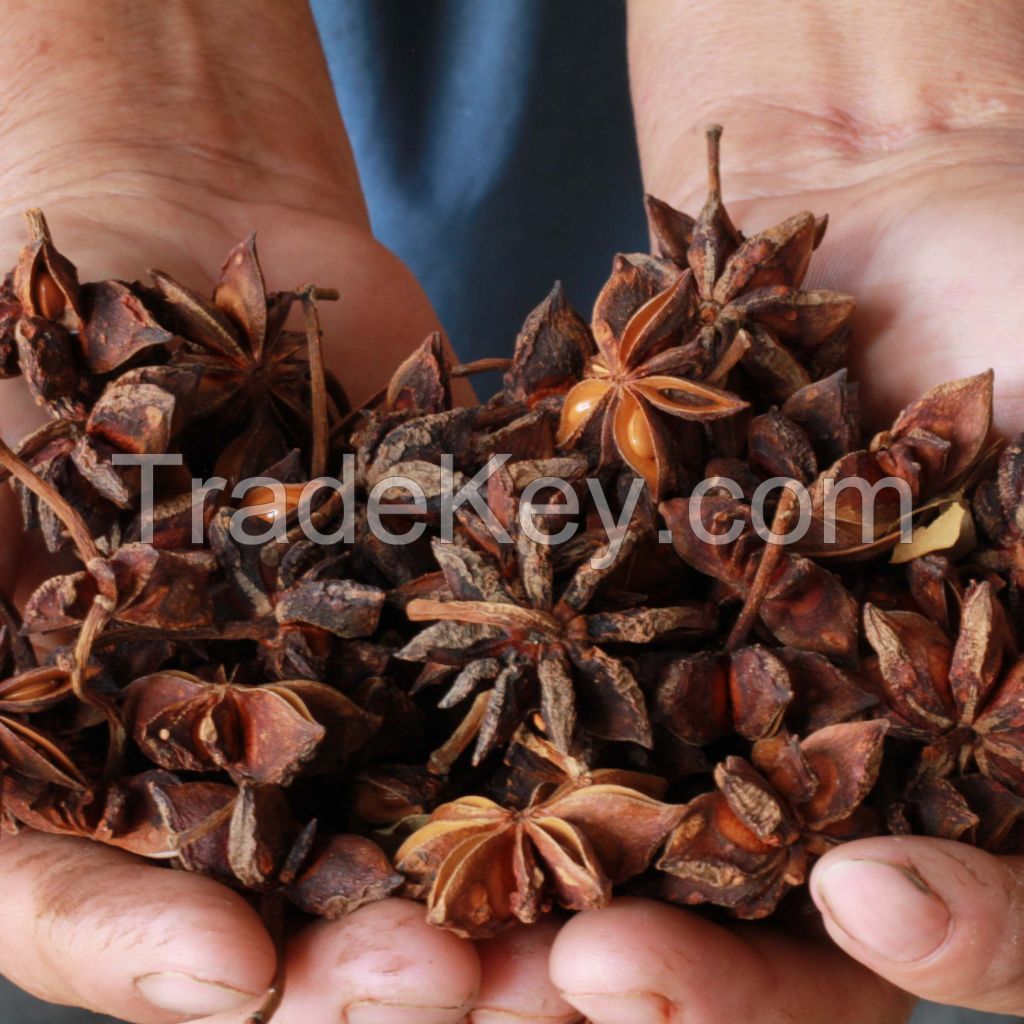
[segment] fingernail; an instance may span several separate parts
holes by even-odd
[[[951,915],[947,906],[914,867],[880,860],[848,859],[828,866],[818,880],[814,894],[820,910],[853,939],[878,956],[894,962],[907,963],[927,957],[942,945],[949,931]]]
[[[427,1006],[411,1004],[392,1004],[377,1002],[359,1002],[351,1004],[343,1010],[342,1020],[344,1024],[450,1024],[454,1020],[460,1020],[460,1013],[465,1014],[469,1005],[457,1006]]]
[[[582,1017],[580,1013],[575,1010],[560,1014],[533,1014],[519,1013],[515,1011],[493,1008],[474,1008],[467,1020],[469,1024],[580,1024]]]
[[[256,998],[257,993],[248,993],[222,984],[200,980],[185,974],[173,971],[148,974],[135,979],[135,986],[142,996],[155,1007],[183,1016],[197,1018],[235,1009]]]
[[[563,997],[577,1009],[592,1024],[665,1024],[675,1019],[673,1001],[655,993],[641,993],[622,995],[608,995],[600,993],[577,994],[563,993]]]

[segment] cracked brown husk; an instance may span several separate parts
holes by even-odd
[[[827,221],[805,212],[747,238],[723,207],[718,129],[709,132],[709,197],[696,219],[648,199],[659,254],[618,254],[588,324],[557,286],[527,318],[508,359],[454,366],[439,335],[427,338],[372,401],[354,411],[323,364],[317,303],[338,296],[320,287],[268,293],[252,237],[231,251],[210,300],[158,271],[144,281],[82,283],[37,211],[29,215],[31,240],[0,292],[0,369],[28,389],[49,420],[0,459],[42,558],[62,557],[18,611],[5,600],[0,618],[2,825],[84,837],[218,878],[246,892],[276,921],[284,900],[302,913],[335,917],[394,893],[424,900],[430,922],[474,938],[558,908],[594,908],[627,891],[752,919],[804,898],[801,887],[813,858],[847,839],[882,833],[941,835],[1002,852],[1024,849],[1024,686],[1020,590],[1024,577],[1024,444],[991,437],[992,373],[935,387],[878,434],[865,431],[846,364],[853,299],[803,286]],[[754,528],[753,492],[773,476],[807,487],[810,528],[800,544],[784,547]],[[370,490],[397,474],[417,481],[426,499],[382,517],[391,532],[419,531],[409,544],[384,543],[367,509]],[[864,539],[859,499],[844,491],[830,524],[827,489],[844,480],[900,479],[913,497],[909,517],[885,489],[875,499],[875,533]],[[452,379],[498,366],[506,371],[500,391],[477,408],[452,406]],[[142,474],[113,455],[182,456],[155,471],[155,505],[144,509]],[[346,455],[355,471],[345,486],[299,505],[303,484],[325,472],[338,476]],[[452,536],[441,537],[445,477],[480,498],[456,511]],[[775,490],[766,519],[779,534],[803,511],[792,492]],[[531,533],[517,514],[525,491],[548,508]],[[241,515],[250,534],[281,526],[280,537],[245,544],[229,527]],[[324,544],[303,535],[300,512],[324,535],[349,522],[349,534]],[[257,473],[282,481],[235,498],[234,483]],[[596,493],[607,494],[613,518],[632,507],[627,523],[607,533]],[[734,480],[697,499],[693,487],[710,476]],[[493,454],[510,456],[487,480],[479,473]],[[224,478],[196,498],[191,477]]]

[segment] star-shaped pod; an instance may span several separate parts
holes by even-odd
[[[880,769],[887,722],[879,721],[831,725],[800,741],[784,732],[754,744],[751,762],[732,755],[715,768],[716,791],[694,798],[670,838],[657,866],[667,874],[663,891],[668,900],[690,905],[708,902],[729,908],[737,917],[758,918],[771,914],[786,891],[806,878],[809,857],[819,855],[838,842],[875,832],[873,817],[862,809],[862,802],[874,786]]]
[[[450,544],[436,539],[433,546],[447,592],[438,597],[410,599],[405,610],[412,621],[437,620],[397,653],[398,658],[460,669],[441,707],[450,707],[484,686],[476,699],[465,743],[476,736],[475,762],[481,761],[502,739],[508,739],[529,709],[537,704],[550,738],[563,750],[569,749],[579,718],[586,731],[603,738],[651,746],[651,731],[644,696],[627,664],[603,650],[606,645],[649,643],[669,635],[707,631],[715,626],[711,609],[701,604],[602,611],[588,609],[603,581],[629,558],[646,536],[640,528],[628,528],[612,558],[584,560],[556,596],[551,546],[517,534],[513,575],[494,557],[462,540]]]
[[[700,498],[678,498],[664,502],[658,507],[669,529],[676,552],[688,564],[717,582],[720,599],[749,601],[756,589],[761,561],[773,552],[779,556],[757,600],[757,614],[761,623],[784,645],[817,652],[843,662],[850,662],[856,654],[859,606],[857,600],[847,591],[838,577],[784,545],[769,545],[755,532],[751,506],[731,498],[712,493]],[[717,537],[713,545],[703,538],[708,534]],[[729,535],[735,539],[722,542]]]
[[[748,403],[698,377],[691,349],[680,345],[681,333],[694,314],[693,276],[685,271],[665,290],[650,296],[650,279],[622,257],[596,302],[591,325],[597,353],[588,364],[583,379],[565,395],[557,439],[563,447],[599,446],[601,464],[609,463],[616,454],[644,480],[656,498],[670,477],[673,453],[665,417],[705,423],[733,415]],[[716,379],[722,379],[731,364],[724,359],[715,364]]]
[[[286,545],[271,540],[261,545],[241,543],[231,535],[232,509],[220,509],[213,515],[209,527],[210,544],[229,586],[228,597],[232,612],[247,623],[259,637],[268,667],[281,678],[297,675],[321,678],[334,638],[344,641],[371,636],[377,627],[384,600],[383,590],[345,577],[347,558],[311,540],[302,539]]]
[[[685,809],[659,802],[660,791],[644,792],[616,783],[617,772],[596,773],[589,785],[566,784],[521,811],[507,808],[481,796],[468,796],[439,807],[424,826],[410,836],[395,855],[396,868],[407,877],[409,894],[427,901],[429,922],[470,938],[483,938],[517,922],[532,923],[555,904],[570,910],[596,909],[607,904],[614,886],[644,871]]]
[[[56,738],[30,720],[29,715],[48,710],[60,703],[71,694],[70,672],[55,665],[28,669],[0,682],[0,775],[8,788],[17,789],[27,783],[43,784],[82,793],[89,788],[85,774]]]
[[[208,420],[234,428],[240,426],[254,429],[254,413],[259,409],[269,414],[273,424],[260,424],[263,431],[273,426],[285,440],[305,439],[310,421],[311,355],[315,351],[319,365],[319,327],[307,320],[306,332],[286,329],[286,322],[295,300],[302,298],[311,307],[314,297],[335,297],[330,291],[309,289],[304,292],[267,292],[253,235],[232,249],[224,265],[211,302],[161,272],[154,271],[151,277],[163,303],[160,316],[182,341],[174,353],[172,365],[197,370],[200,384],[190,405],[191,419]],[[250,466],[243,457],[238,475],[247,476]],[[334,388],[335,406],[344,403],[339,389]],[[325,404],[320,419],[328,416]]]
[[[153,763],[170,770],[202,771],[225,770],[238,782],[288,785],[299,772],[321,771],[346,762],[369,738],[381,723],[333,688],[312,680],[290,680],[247,687],[225,682],[207,682],[188,673],[168,670],[134,680],[124,691],[125,718],[137,744]]]
[[[973,504],[974,516],[990,543],[978,556],[983,565],[1002,574],[1017,588],[1024,587],[1024,434],[1021,434],[1000,453],[996,475],[981,482],[975,493]]]
[[[719,166],[720,127],[714,125],[708,132],[708,197],[696,221],[656,199],[647,199],[651,224],[664,256],[692,270],[697,299],[697,340],[712,365],[739,342],[743,350],[742,363],[771,400],[783,401],[796,390],[836,369],[834,357],[822,359],[821,353],[842,336],[855,306],[853,298],[829,291],[801,289],[813,252],[824,235],[827,222],[806,211],[748,238],[735,228],[722,202]]]
[[[53,419],[22,440],[15,453],[40,477],[73,498],[75,505],[98,534],[108,529],[117,509],[130,508],[139,492],[141,478],[138,466],[115,466],[111,460],[114,454],[144,455],[163,454],[171,450],[183,419],[181,410],[195,386],[196,374],[167,366],[127,370],[107,384],[87,415],[79,418],[71,415]],[[45,502],[38,500],[21,482],[16,482],[26,529],[39,524],[48,548],[53,552],[68,543],[59,520]]]
[[[116,370],[150,350],[157,355],[174,340],[172,334],[155,321],[138,286],[111,280],[80,285],[74,265],[56,249],[41,210],[32,210],[25,214],[33,239],[23,250],[9,283],[0,292],[0,376],[22,375],[36,402],[56,417],[81,417],[103,381],[101,376]]]
[[[943,776],[967,773],[974,764],[980,772],[1024,796],[1024,659],[1016,658],[1003,610],[987,581],[970,585],[963,603],[959,633],[955,645],[933,622],[911,611],[883,611],[869,603],[864,612],[865,636],[877,654],[876,677],[882,690],[893,735],[927,743],[921,755],[921,768],[928,774]]]
[[[785,720],[791,727],[812,730],[847,719],[876,703],[876,698],[859,687],[852,678],[820,654],[785,647],[774,650],[756,644],[739,648],[731,653],[708,651],[682,655],[664,664],[658,676],[652,711],[656,722],[685,744],[705,745],[734,732],[752,741],[774,734]]]

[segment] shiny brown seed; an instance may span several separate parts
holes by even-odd
[[[54,320],[60,317],[66,306],[66,297],[51,274],[47,270],[42,270],[36,279],[33,299],[37,310],[45,318]]]

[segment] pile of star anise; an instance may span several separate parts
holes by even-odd
[[[598,908],[616,892],[637,892],[684,904],[714,904],[746,919],[771,914],[821,853],[841,841],[881,833],[939,835],[998,851],[1020,850],[1024,833],[1024,660],[1018,660],[1024,557],[1024,441],[1006,446],[991,437],[991,373],[934,388],[877,435],[865,435],[845,366],[853,299],[801,287],[827,222],[804,212],[749,238],[734,226],[720,199],[717,128],[709,132],[710,193],[696,219],[649,199],[658,255],[617,255],[588,325],[557,287],[527,318],[509,359],[453,367],[439,336],[426,339],[374,401],[354,411],[323,363],[316,301],[337,297],[319,288],[267,293],[252,238],[232,250],[210,300],[156,271],[146,281],[81,283],[37,212],[29,216],[33,238],[0,292],[0,371],[26,386],[49,420],[0,458],[28,532],[17,574],[49,571],[19,611],[4,601],[0,717],[3,825],[91,838],[215,877],[278,904],[332,917],[396,892],[425,900],[431,922],[474,938],[558,908]],[[451,380],[502,363],[504,386],[486,405],[452,407]],[[806,529],[795,544],[779,540],[800,520]],[[324,475],[343,484],[304,487]]]

